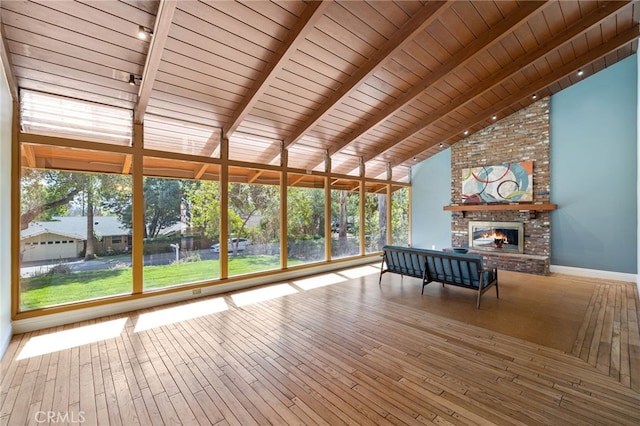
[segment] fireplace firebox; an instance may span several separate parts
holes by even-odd
[[[469,249],[493,251],[503,252],[524,253],[524,224],[521,222],[506,222],[484,221],[469,221]]]

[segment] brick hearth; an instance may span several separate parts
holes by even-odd
[[[451,204],[461,203],[462,169],[467,168],[533,160],[533,180],[534,202],[550,203],[550,195],[549,98],[544,98],[453,145],[451,149],[452,176],[451,197]],[[468,225],[469,220],[488,221],[519,221],[524,223],[524,254],[484,252],[475,252],[484,256],[486,262],[501,269],[538,274],[549,274],[550,238],[550,215],[548,211],[539,213],[532,219],[526,211],[472,211],[464,214],[457,212],[452,213],[452,235],[451,240],[452,246],[469,246]]]

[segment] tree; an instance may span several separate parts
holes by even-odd
[[[161,230],[174,224],[180,221],[181,217],[181,202],[183,197],[183,193],[180,181],[172,179],[150,178],[144,178],[144,193],[145,201],[144,205],[145,225],[145,238],[154,238],[158,236]]]
[[[267,213],[279,210],[279,186],[255,184],[233,183],[229,187],[229,219],[230,233],[238,238],[245,236],[245,229],[250,218],[258,212]],[[280,218],[279,215],[269,214],[272,228],[276,225],[279,229],[279,221],[273,221],[273,216]],[[233,248],[234,252],[237,252],[237,243]]]
[[[183,190],[181,181],[173,179],[153,178],[145,177],[143,185],[144,201],[144,208],[143,212],[145,225],[143,238],[154,238],[158,236],[161,230],[180,221],[181,217],[181,203],[183,199]],[[109,185],[102,185],[109,187],[102,190],[101,197],[101,204],[116,214],[124,225],[130,228],[132,224],[132,196],[130,180],[125,176],[115,176],[110,178]]]
[[[409,191],[407,187],[403,187],[392,193],[391,215],[392,213],[391,221],[393,244],[396,245],[404,245],[408,244],[409,228],[408,213],[409,215]]]
[[[301,237],[306,239],[310,236],[324,236],[324,190],[292,187],[288,189],[288,235],[292,238],[296,239]]]
[[[387,198],[386,194],[378,194],[377,198],[378,204],[378,244],[377,249],[381,249],[385,245],[387,241]]]
[[[337,228],[338,236],[338,241],[335,247],[335,255],[342,255],[349,254],[356,246],[349,245],[348,234],[359,235],[360,215],[359,209],[360,203],[359,192],[355,191],[341,190],[331,190],[332,230]]]
[[[220,196],[219,183],[210,181],[196,181],[185,187],[184,196],[190,206],[191,223],[194,229],[198,231],[203,235],[215,241],[219,241],[220,231]]]
[[[33,220],[49,220],[52,216],[65,214],[68,206],[84,188],[83,174],[77,173],[68,173],[51,170],[44,171],[33,169],[23,169],[21,183],[21,213],[20,224],[21,230],[26,229]]]
[[[87,211],[87,236],[85,250],[85,260],[90,260],[95,259],[94,230],[94,196],[98,189],[93,186],[99,183],[91,175],[85,175],[85,186],[84,190],[86,194]]]

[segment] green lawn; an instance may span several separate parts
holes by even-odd
[[[21,310],[27,310],[122,294],[130,294],[132,290],[132,268],[116,268],[96,271],[60,274],[47,274],[21,280]],[[162,288],[177,285],[217,279],[219,275],[219,260],[207,260],[197,262],[155,266],[147,266],[143,268],[145,290]],[[269,270],[278,269],[280,265],[279,258],[274,256],[258,255],[234,257],[229,260],[229,275],[234,276]],[[287,264],[292,265],[301,264],[299,260],[290,259]]]

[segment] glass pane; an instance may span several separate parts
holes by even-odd
[[[402,246],[409,246],[409,187],[401,187],[401,188],[392,193],[391,201],[392,203],[392,216],[391,220],[393,245]]]
[[[23,168],[21,178],[20,293],[20,311],[131,293],[132,289],[131,258],[131,177],[127,175],[92,174]]]
[[[387,224],[386,211],[387,198],[385,193],[366,193],[365,220],[365,253],[371,253],[381,251],[382,247],[386,244],[386,230]]]
[[[219,157],[220,134],[221,130],[179,120],[150,114],[146,114],[144,124],[144,148],[149,149],[210,157]]]
[[[132,110],[58,96],[25,90],[21,90],[20,94],[21,106],[21,125],[25,132],[29,132],[61,137],[65,137],[128,146],[132,143]]]
[[[185,179],[173,179],[144,177],[144,212],[145,218],[144,251],[144,290],[163,288],[178,285],[208,281],[219,278],[219,253],[215,251],[213,243],[219,241],[219,183],[215,181],[197,181]]]
[[[234,132],[229,140],[229,159],[262,164],[267,164],[278,165],[280,162],[280,157],[281,145],[279,140],[268,139],[252,135],[249,135],[238,132]]]
[[[229,183],[229,238],[228,242],[229,264],[228,262],[229,276],[241,275],[280,268],[280,185],[269,184]]]
[[[360,254],[359,240],[360,217],[359,183],[351,181],[335,183],[332,187],[340,186],[350,189],[331,189],[331,228],[332,232],[331,241],[331,247],[332,259],[341,258]]]
[[[311,263],[325,260],[325,194],[323,180],[315,181],[305,181],[306,175],[288,175],[289,183],[297,186],[288,187],[288,200],[287,204],[288,220],[288,239],[287,243],[289,266],[292,261],[304,263]]]

